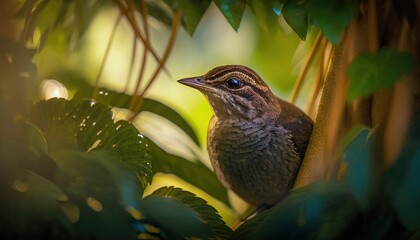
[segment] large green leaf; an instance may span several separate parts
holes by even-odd
[[[352,19],[355,15],[357,11],[357,0],[306,0],[303,5],[302,5],[308,14],[312,23],[319,28],[331,43],[336,46],[339,44],[344,29],[347,25]]]
[[[200,216],[199,214],[183,204],[173,199],[161,196],[152,195],[140,200],[140,210],[144,217],[144,222],[150,223],[164,230],[165,237],[163,238],[170,239],[193,238],[209,239],[208,238],[213,236],[214,234],[210,228]]]
[[[240,25],[240,24],[244,10],[245,10],[246,2],[245,0],[214,0],[215,3],[226,19],[234,30],[237,31]]]
[[[416,65],[416,59],[410,53],[398,52],[388,49],[382,49],[375,53],[364,53],[357,56],[349,66],[348,73],[349,73],[350,83],[347,96],[349,100],[353,100],[358,97],[370,95],[380,89],[393,86],[403,75],[411,73]]]
[[[302,40],[305,40],[308,32],[309,24],[308,16],[305,9],[302,6],[301,1],[295,0],[289,0],[287,1],[286,1],[282,8],[282,13],[283,15],[285,20],[288,24],[298,35]]]
[[[341,182],[334,183],[319,183],[308,186],[292,192],[290,196],[272,208],[261,213],[255,217],[241,225],[235,232],[233,239],[341,239],[346,228],[347,224],[351,223],[358,214],[357,205],[347,185]]]
[[[140,111],[148,111],[154,113],[167,119],[172,122],[180,128],[198,145],[200,145],[198,138],[195,132],[192,128],[190,124],[178,113],[174,110],[168,106],[158,101],[148,98],[144,98]],[[114,107],[125,108],[129,107],[132,96],[125,94],[102,88],[100,88],[98,93],[97,101],[101,103],[108,104]],[[90,86],[85,86],[75,94],[74,99],[90,98],[92,94],[93,88]]]
[[[91,151],[100,149],[112,151],[119,154],[121,161],[133,170],[142,184],[143,188],[151,181],[152,175],[151,161],[147,146],[143,139],[143,137],[134,126],[127,122],[123,121],[113,122],[111,107],[88,100],[82,101],[69,101],[62,99],[51,99],[47,101],[42,101],[38,103],[32,108],[30,120],[38,126],[44,133],[48,143],[49,154],[64,150],[72,150]]]
[[[75,151],[61,151],[54,154],[54,158],[57,162],[61,170],[57,175],[57,185],[65,192],[66,196],[60,204],[60,208],[64,214],[72,224],[71,227],[72,235],[85,238],[89,236],[95,239],[135,239],[136,235],[132,223],[134,220],[126,210],[127,207],[138,208],[138,200],[142,194],[134,174],[125,166],[118,161],[119,156],[111,152],[99,151],[88,152],[90,153]]]
[[[66,194],[60,189],[56,184],[37,174],[31,171],[22,169],[20,170],[16,169],[17,173],[9,188],[1,189],[0,223],[2,227],[2,236],[9,239],[18,238],[22,239],[29,238],[44,237],[48,234],[50,238],[59,238],[67,233],[68,229],[68,222],[65,216],[61,212],[59,199]]]
[[[367,209],[370,202],[370,195],[369,195],[371,188],[372,160],[372,137],[370,137],[370,130],[365,128],[360,130],[358,134],[354,137],[352,141],[347,145],[343,156],[349,166],[348,171],[348,180],[351,188],[354,193],[356,198],[361,205],[366,209]]]
[[[418,214],[420,211],[420,188],[418,175],[420,171],[420,152],[419,148],[420,144],[420,115],[418,112],[414,118],[413,118],[409,132],[409,135],[405,142],[404,147],[398,159],[394,165],[387,170],[385,180],[385,188],[396,210],[398,217],[403,225],[410,231],[419,231],[420,227],[420,215]]]
[[[192,35],[211,2],[211,0],[202,0],[198,1],[184,0],[163,0],[174,10],[179,10],[181,14],[182,18],[182,23],[188,33]]]
[[[173,174],[177,176],[191,184],[203,190],[207,193],[229,206],[230,205],[226,189],[220,182],[213,171],[212,172],[209,168],[199,161],[192,162],[185,159],[181,157],[171,154],[165,151],[159,147],[154,143],[148,139],[149,148],[153,157],[153,170],[155,173],[159,172]]]
[[[95,1],[75,0],[69,1],[65,0],[45,1],[40,1],[26,0],[17,13],[17,17],[25,17],[25,30],[23,36],[23,40],[33,42],[36,30],[41,32],[39,41],[41,50],[50,36],[55,40],[55,45],[61,45],[64,43],[74,46],[87,29],[93,18],[98,11],[100,7],[108,6],[107,1]],[[64,38],[68,41],[63,41]]]
[[[246,2],[250,5],[248,5],[256,17],[259,24],[262,29],[268,33],[274,35],[280,28],[278,22],[278,16],[280,15],[281,11],[282,2],[275,0],[266,0],[264,1],[252,1]]]
[[[4,148],[0,149],[1,158],[0,211],[0,221],[2,236],[12,239],[104,239],[114,238],[135,239],[136,235],[132,224],[134,220],[125,209],[129,207],[138,208],[138,200],[142,193],[135,175],[128,168],[118,161],[119,156],[111,152],[99,151],[87,152],[73,151],[62,151],[54,153],[53,157],[57,165],[54,169],[42,164],[46,161],[40,161],[36,151],[30,152],[31,148],[16,144],[7,145],[8,154],[5,154]]]
[[[179,188],[173,187],[163,187],[153,192],[153,195],[157,195],[172,198],[184,204],[192,209],[200,215],[202,219],[206,222],[215,234],[217,238],[222,239],[226,239],[230,238],[233,232],[232,231],[221,218],[216,209],[209,205],[207,203],[204,199],[198,197],[192,193],[183,190]]]

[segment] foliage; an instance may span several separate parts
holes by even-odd
[[[348,92],[348,99],[352,100],[362,96],[367,96],[374,93],[380,89],[393,86],[404,74],[408,74],[413,71],[416,64],[416,60],[411,54],[402,52],[397,52],[387,49],[382,49],[375,53],[367,53],[361,54],[349,65],[349,76],[351,80]]]
[[[345,147],[332,153],[340,164],[347,163],[347,174],[340,179],[336,177],[293,190],[286,199],[243,223],[234,231],[225,223],[214,207],[192,193],[176,187],[163,187],[144,197],[144,191],[157,173],[173,174],[206,192],[230,208],[227,192],[212,171],[197,158],[192,161],[170,153],[142,134],[136,126],[136,118],[140,112],[151,112],[168,120],[187,134],[196,145],[200,146],[196,133],[184,118],[168,106],[153,99],[145,98],[144,94],[153,81],[153,76],[143,90],[128,94],[94,86],[80,85],[72,100],[52,99],[33,102],[31,97],[37,86],[36,77],[37,69],[33,61],[35,53],[55,41],[74,46],[83,34],[99,8],[115,6],[129,23],[138,40],[146,46],[145,54],[152,54],[159,64],[154,77],[161,71],[165,71],[164,64],[174,42],[179,21],[189,34],[193,34],[211,1],[174,0],[152,1],[110,0],[70,1],[25,0],[15,15],[22,23],[22,30],[12,24],[13,34],[0,37],[0,164],[0,231],[5,238],[81,239],[150,238],[174,239],[191,238],[216,239],[271,239],[275,238],[300,239],[353,239],[357,238],[388,239],[414,238],[419,236],[420,223],[419,212],[420,191],[416,175],[420,169],[419,136],[419,113],[413,114],[412,120],[395,125],[408,133],[396,158],[386,167],[383,147],[393,119],[384,117],[382,125],[358,128],[342,139],[340,134],[355,124],[350,123],[331,136]],[[329,69],[334,73],[336,62],[330,59],[325,49],[331,44],[339,49],[349,33],[347,26],[356,22],[355,16],[364,17],[360,9],[366,6],[364,1],[346,0],[265,1],[215,0],[214,2],[234,30],[238,30],[245,7],[251,8],[264,30],[276,34],[279,15],[304,40],[313,25],[321,31],[318,44],[314,44],[314,53],[319,47],[324,49],[319,58],[321,76]],[[386,38],[388,29],[384,29],[380,47],[371,46],[368,53],[356,52],[353,60],[348,62],[349,89],[342,92],[349,103],[346,107],[350,110],[352,101],[376,94],[380,89],[393,87],[402,76],[411,74],[416,67],[416,56],[404,42],[409,28],[419,22],[414,1],[408,1],[406,6],[399,1],[390,1],[387,6],[401,26],[398,45]],[[141,19],[144,29],[140,29],[134,16],[137,12],[148,15],[171,27],[172,31],[164,57],[159,57],[148,39],[146,17]],[[316,102],[317,96],[331,84],[327,75],[314,90],[312,104]],[[131,116],[125,120],[114,120],[113,107],[129,110]],[[7,26],[15,21],[4,21]],[[393,112],[389,111],[383,116],[390,116]],[[368,39],[379,38],[377,34]],[[334,84],[341,79],[333,79]]]

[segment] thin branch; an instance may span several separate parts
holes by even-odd
[[[95,80],[94,87],[92,94],[92,99],[96,99],[98,96],[99,86],[99,82],[102,75],[103,71],[106,61],[108,58],[109,54],[116,31],[119,24],[122,18],[122,16],[121,11],[118,15],[116,20],[111,31],[111,32],[105,51],[99,70]]]
[[[163,68],[163,67],[168,59],[173,48],[176,38],[180,24],[181,16],[179,11],[175,11],[173,16],[171,33],[169,39],[168,43],[161,61],[160,61],[158,66],[154,73],[141,93],[137,102],[136,105],[133,117],[131,120],[134,119],[139,112],[142,104],[143,97],[146,92],[154,81]]]
[[[321,39],[322,34],[323,33],[319,32],[315,40],[315,42],[313,46],[299,75],[297,79],[293,89],[290,97],[290,101],[291,103],[295,103],[298,95],[300,91],[304,80],[310,68],[312,62],[315,56],[322,38]]]
[[[312,87],[308,103],[307,111],[306,111],[309,116],[314,117],[315,115],[315,108],[318,97],[320,93],[321,87],[323,83],[325,76],[326,71],[326,67],[325,67],[329,61],[331,57],[331,50],[327,51],[327,46],[331,46],[328,42],[324,36],[322,39],[320,50],[318,71]]]
[[[378,49],[378,32],[377,17],[376,4],[376,0],[368,0],[368,37],[369,49],[372,53]]]
[[[134,90],[134,94],[133,94],[130,102],[129,107],[130,110],[134,110],[135,104],[137,102],[138,94],[145,71],[146,66],[147,62],[147,53],[149,49],[150,51],[150,38],[148,26],[147,21],[147,17],[148,13],[147,6],[144,0],[140,0],[141,6],[141,13],[143,26],[145,34],[144,50],[143,53],[139,75]]]
[[[144,45],[146,45],[146,41],[145,38],[140,31],[140,29],[137,23],[136,19],[134,15],[130,13],[130,12],[127,5],[126,7],[126,3],[122,0],[114,0],[117,4],[120,10],[127,19],[130,24],[133,31],[136,36],[136,37],[140,39]],[[157,62],[159,62],[161,61],[158,56],[154,49],[150,47],[149,49],[152,55]],[[164,70],[166,74],[170,75],[166,68],[162,69]]]

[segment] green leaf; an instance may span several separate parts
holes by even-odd
[[[198,161],[194,162],[189,161],[183,158],[169,153],[163,150],[154,143],[147,139],[147,140],[151,154],[153,157],[153,172],[155,173],[160,172],[164,173],[173,174],[177,176],[187,182],[203,190],[207,193],[226,204],[228,206],[230,205],[228,197],[226,188],[221,184],[214,172],[202,163]]]
[[[288,24],[298,35],[303,41],[304,39],[305,41],[308,30],[309,22],[307,14],[305,10],[300,3],[300,1],[296,0],[290,0],[286,1],[282,8],[282,13],[285,20]]]
[[[282,4],[281,1],[273,0],[268,0],[264,1],[251,1],[247,2],[250,8],[254,14],[261,28],[268,33],[274,35],[280,28],[278,22],[278,18],[281,12],[281,8]]]
[[[358,214],[357,205],[347,185],[342,182],[332,182],[328,183],[318,183],[293,191],[290,196],[285,199],[274,207],[259,214],[255,217],[241,225],[235,232],[233,239],[334,239],[340,239],[346,229],[347,224],[353,221]]]
[[[303,5],[302,5],[308,14],[310,19],[312,23],[320,29],[327,38],[333,45],[338,46],[344,29],[347,25],[352,19],[355,15],[357,11],[357,0],[306,0]]]
[[[225,17],[226,19],[234,30],[237,31],[239,27],[246,4],[245,0],[215,0],[214,2]]]
[[[410,231],[417,231],[420,227],[420,215],[418,214],[420,211],[420,189],[418,175],[420,171],[420,152],[419,148],[420,144],[420,114],[417,112],[415,117],[412,120],[409,132],[409,135],[405,142],[404,147],[396,163],[387,170],[385,177],[385,187],[386,191],[390,197],[398,217],[403,225]]]
[[[393,86],[403,75],[411,73],[414,69],[416,62],[415,58],[410,53],[398,52],[388,49],[382,49],[375,53],[365,53],[358,55],[349,66],[348,73],[349,73],[350,83],[347,97],[350,101],[362,96],[368,96],[380,89]]]
[[[72,235],[80,237],[87,237],[91,236],[94,239],[135,239],[136,234],[131,224],[134,220],[125,209],[128,207],[138,208],[137,204],[141,194],[141,190],[133,173],[118,161],[118,156],[110,152],[100,151],[89,152],[89,153],[74,151],[62,151],[54,154],[54,158],[57,162],[61,170],[57,175],[57,183],[68,197],[63,200],[60,207],[65,216],[73,223],[72,228]]]
[[[164,0],[174,11],[179,10],[181,14],[182,23],[186,30],[192,36],[194,32],[201,19],[209,6],[212,0],[189,1],[191,0]]]
[[[358,134],[346,147],[344,154],[344,158],[348,164],[348,175],[347,173],[349,184],[355,195],[355,197],[364,209],[368,209],[370,202],[371,178],[372,168],[371,164],[372,162],[371,158],[372,152],[371,153],[372,145],[372,138],[369,129],[362,129]]]
[[[190,237],[198,237],[207,239],[213,235],[212,231],[210,228],[198,214],[190,208],[175,200],[165,197],[152,195],[140,200],[140,211],[145,217],[144,221],[167,231],[169,235],[166,239],[178,239]]]
[[[59,199],[66,195],[63,192],[57,185],[41,176],[27,170],[18,170],[18,173],[8,189],[2,189],[0,214],[1,212],[0,222],[2,229],[2,233],[3,237],[10,235],[8,238],[12,239],[18,236],[23,239],[28,238],[42,238],[48,235],[50,238],[58,238],[67,232],[69,223],[61,211]]]
[[[198,138],[195,132],[189,123],[178,113],[168,106],[158,101],[148,98],[144,98],[140,111],[148,111],[154,113],[163,117],[167,119],[172,122],[180,128],[198,145],[200,145]],[[97,96],[97,101],[104,104],[108,104],[114,107],[125,108],[129,107],[132,96],[123,93],[119,93],[108,89],[100,88],[98,98]],[[86,86],[75,94],[74,99],[78,99],[89,98],[93,90],[92,86]]]
[[[113,122],[111,107],[91,101],[69,101],[62,99],[49,99],[51,100],[38,102],[33,108],[30,120],[38,126],[43,131],[48,143],[48,148],[50,153],[54,153],[63,150],[70,150],[91,151],[101,149],[115,152],[120,156],[120,160],[134,171],[144,188],[151,182],[152,172],[150,155],[146,144],[143,139],[143,137],[134,126],[125,121]]]
[[[184,204],[192,209],[199,214],[204,221],[205,221],[215,234],[217,238],[222,239],[229,239],[233,233],[232,231],[221,218],[216,209],[211,206],[203,199],[198,197],[192,193],[183,190],[179,188],[173,187],[163,187],[153,192],[153,195],[157,195],[172,198]]]
[[[169,12],[164,10],[166,10],[164,4],[161,3],[163,2],[157,1],[148,1],[146,2],[147,6],[148,15],[149,15],[156,19],[165,25],[169,27],[171,27],[172,23],[172,18]],[[140,12],[141,12],[141,5],[139,1],[135,1],[134,3],[139,6],[138,7]]]

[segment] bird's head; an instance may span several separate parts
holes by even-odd
[[[220,119],[231,119],[235,118],[251,120],[260,117],[267,118],[274,117],[272,113],[281,112],[276,109],[280,108],[278,101],[269,88],[259,75],[248,67],[237,65],[218,66],[202,76],[182,79],[178,81],[183,84],[194,88],[202,92],[207,98],[211,105],[216,116]]]

